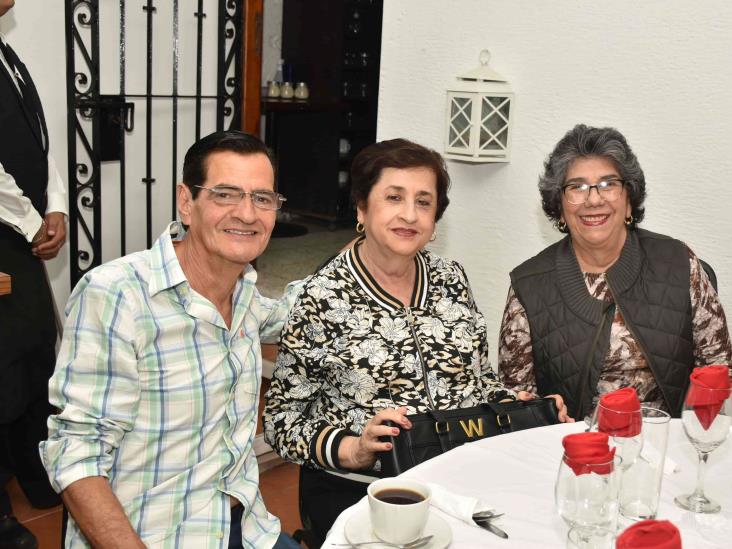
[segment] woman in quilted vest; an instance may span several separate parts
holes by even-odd
[[[505,390],[489,364],[485,320],[477,308],[465,272],[459,264],[423,249],[435,236],[436,224],[447,207],[449,178],[442,158],[436,152],[400,138],[371,145],[359,153],[352,163],[352,199],[357,208],[359,238],[352,247],[338,255],[312,277],[300,295],[283,330],[276,367],[266,401],[264,426],[266,439],[284,459],[303,464],[300,487],[302,510],[316,534],[322,540],[339,513],[365,496],[367,485],[378,476],[376,454],[391,447],[377,438],[411,427],[405,414],[474,406],[484,402],[531,398],[529,394]],[[562,402],[557,402],[561,417],[566,418]],[[396,426],[383,425],[387,419]]]
[[[538,395],[561,393],[573,418],[590,414],[600,395],[624,387],[635,387],[642,404],[663,409],[678,417],[693,366],[731,363],[732,357],[730,338],[724,312],[716,292],[713,271],[681,241],[637,228],[644,216],[645,182],[643,170],[623,135],[614,128],[599,128],[577,125],[561,139],[546,161],[539,185],[544,213],[566,237],[514,269],[499,338],[499,368],[502,381],[510,388]]]

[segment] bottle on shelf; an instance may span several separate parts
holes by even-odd
[[[280,91],[280,97],[283,99],[292,99],[294,96],[294,89],[291,82],[287,81],[282,84]]]
[[[303,100],[308,99],[309,95],[309,90],[305,82],[299,82],[296,87],[294,93],[295,98]]]
[[[277,64],[277,66],[273,81],[280,85],[284,82],[283,72],[284,60],[280,59]]]
[[[272,98],[276,98],[280,97],[281,90],[279,84],[275,81],[269,81],[268,83],[266,96]]]

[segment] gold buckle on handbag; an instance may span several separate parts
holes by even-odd
[[[446,433],[450,431],[450,427],[449,422],[444,422],[436,421],[435,424],[435,430],[438,435],[440,435]],[[444,430],[441,429],[441,425],[444,426]]]
[[[498,426],[502,428],[511,424],[511,420],[510,415],[506,414],[504,415],[498,415],[497,414],[496,419]],[[507,422],[503,423],[502,418],[506,418]]]

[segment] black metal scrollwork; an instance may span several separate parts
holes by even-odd
[[[98,121],[96,104],[99,94],[99,0],[66,0],[67,88],[67,120],[69,131],[68,147],[69,161],[69,195],[70,211],[69,240],[72,262],[70,269],[72,287],[88,270],[101,263],[100,164],[98,150]]]
[[[179,61],[179,7],[188,16],[191,0],[172,0],[173,54],[172,95],[153,93],[153,75],[157,81],[159,73],[153,72],[153,22],[158,19],[155,25],[168,23],[167,18],[156,18],[155,0],[135,0],[134,5],[136,11],[142,5],[147,23],[142,31],[146,36],[146,61],[135,60],[135,67],[144,66],[147,71],[145,94],[127,89],[125,74],[128,68],[127,41],[127,14],[133,3],[126,0],[116,0],[119,6],[119,93],[100,95],[100,0],[65,0],[67,106],[68,176],[70,210],[69,243],[71,254],[70,274],[72,286],[88,271],[101,263],[102,251],[101,169],[102,161],[119,162],[119,189],[120,245],[121,253],[126,253],[125,230],[125,138],[134,128],[134,100],[145,99],[145,177],[141,179],[145,187],[146,233],[148,247],[152,238],[152,188],[157,179],[159,185],[164,179],[153,172],[152,158],[156,151],[151,132],[153,107],[168,99],[172,102],[172,121],[171,188],[172,220],[176,217],[175,198],[178,164],[178,101],[196,101],[196,136],[201,132],[201,100],[214,98],[201,92],[203,38],[205,10],[213,14],[212,6],[218,6],[216,122],[217,129],[239,128],[241,124],[242,72],[242,24],[244,15],[243,0],[197,0],[195,13],[197,30],[197,83],[195,95],[180,92],[178,83]],[[115,121],[116,136],[110,136],[110,125],[102,122],[108,118]],[[114,158],[105,155],[114,151]]]
[[[242,67],[242,41],[241,32],[243,17],[243,7],[241,1],[231,0],[221,0],[219,4],[219,33],[217,107],[217,129],[241,128]]]

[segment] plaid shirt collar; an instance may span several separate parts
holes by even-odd
[[[149,284],[150,295],[153,296],[162,291],[171,289],[183,283],[188,284],[188,281],[175,252],[174,242],[181,242],[185,237],[186,231],[181,222],[172,221],[150,249],[151,257],[150,261],[151,273]],[[238,295],[242,281],[252,285],[256,284],[257,274],[251,264],[247,264],[233,294]]]

